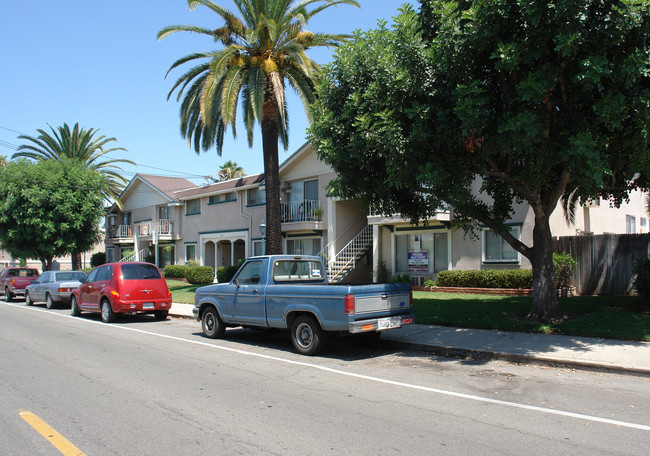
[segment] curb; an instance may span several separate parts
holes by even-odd
[[[461,357],[471,359],[487,359],[500,360],[525,364],[541,364],[546,366],[564,368],[575,368],[595,372],[613,373],[650,378],[650,370],[583,361],[575,360],[562,360],[531,355],[524,355],[469,349],[439,345],[431,345],[393,340],[383,340],[382,338],[381,343],[390,346],[404,348],[404,347],[419,351],[427,352],[446,357]]]

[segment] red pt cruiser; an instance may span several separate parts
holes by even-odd
[[[113,322],[118,314],[152,313],[158,321],[166,319],[172,302],[171,293],[159,269],[154,264],[139,262],[121,262],[101,265],[92,270],[88,276],[78,289],[73,290],[71,298],[71,314],[78,317],[82,311],[101,313],[102,322]]]

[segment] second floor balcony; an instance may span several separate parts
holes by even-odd
[[[139,237],[148,237],[153,236],[154,231],[157,232],[160,239],[169,240],[173,238],[173,223],[171,220],[163,219],[156,220],[139,222],[136,225],[136,232]]]
[[[320,222],[323,218],[323,211],[319,200],[302,200],[300,201],[296,201],[282,202],[282,223],[303,222]]]
[[[110,225],[107,230],[107,238],[111,239],[117,242],[124,241],[133,241],[133,230],[131,225]]]

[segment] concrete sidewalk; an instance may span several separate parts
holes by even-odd
[[[502,331],[470,329],[415,324],[383,332],[382,341],[404,347],[428,351],[444,355],[485,357],[520,362],[538,362],[571,367],[613,371],[650,377],[650,343],[646,342],[623,341],[595,338],[533,334]],[[170,315],[178,317],[193,318],[192,304],[173,303]]]

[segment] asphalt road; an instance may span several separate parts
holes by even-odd
[[[202,337],[197,321],[174,319],[158,322],[147,316],[127,317],[112,325],[103,324],[97,316],[68,317],[69,310],[53,310],[0,301],[0,455],[56,455],[61,453],[19,414],[21,410],[33,413],[87,455],[157,455],[274,454],[278,455],[443,454],[589,454],[647,454],[650,447],[650,379],[646,378],[482,361],[445,358],[375,346],[363,346],[348,340],[332,341],[321,357],[304,357],[293,353],[287,333],[229,329],[225,339],[213,341]]]

